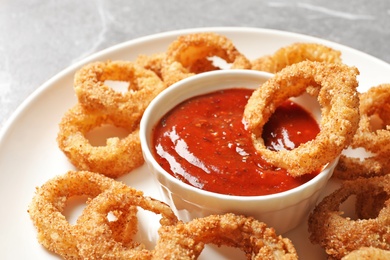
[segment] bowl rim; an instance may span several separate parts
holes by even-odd
[[[182,89],[194,84],[203,82],[209,79],[215,79],[217,76],[220,81],[226,80],[234,76],[251,76],[251,77],[266,81],[273,76],[273,74],[262,71],[239,69],[230,70],[220,70],[205,72],[191,76],[173,84],[157,95],[151,102],[144,112],[140,122],[140,141],[145,161],[153,167],[168,180],[188,192],[195,193],[202,196],[216,198],[224,200],[237,201],[266,201],[288,197],[295,194],[303,193],[313,184],[321,182],[324,178],[329,179],[332,174],[328,172],[338,163],[338,157],[333,161],[324,166],[322,171],[312,179],[299,186],[292,189],[277,193],[265,195],[244,196],[223,194],[205,190],[194,187],[179,180],[163,169],[157,162],[154,157],[148,142],[148,135],[151,135],[153,127],[148,120],[155,111],[155,107],[159,104],[171,98],[172,93],[174,93]],[[188,99],[188,97],[180,98],[172,104],[168,105],[169,107],[163,115],[180,103]],[[203,91],[199,94],[191,95],[192,96],[196,96],[213,92],[225,88],[212,89],[209,91]],[[321,188],[317,187],[309,194],[312,194]],[[146,131],[149,125],[150,131]],[[300,198],[303,200],[308,196]],[[153,122],[154,124],[158,122]]]

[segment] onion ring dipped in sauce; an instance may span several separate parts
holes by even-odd
[[[206,217],[195,219],[186,223],[180,222],[176,225],[172,226],[164,226],[159,229],[159,238],[153,255],[153,259],[197,259],[203,249],[205,244],[214,244],[218,246],[225,245],[231,247],[237,247],[243,251],[248,259],[298,259],[297,253],[291,241],[276,234],[274,228],[268,228],[265,223],[259,221],[249,217],[229,213],[222,215],[211,215]]]
[[[281,48],[271,55],[266,55],[252,61],[252,69],[274,73],[278,72],[284,68],[290,65],[304,61],[312,61],[334,63],[341,63],[341,52],[328,47],[321,44],[313,43],[295,43],[288,46]]]
[[[348,147],[358,127],[359,119],[359,97],[356,89],[358,85],[356,77],[359,73],[356,68],[340,64],[335,64],[304,61],[290,66],[277,73],[253,93],[249,100],[244,112],[244,120],[247,125],[247,129],[252,133],[252,138],[257,151],[271,164],[285,169],[293,176],[300,176],[320,169],[340,155],[344,148]],[[278,106],[288,98],[301,95],[305,92],[316,97],[321,107],[321,114],[320,131],[315,139],[302,144],[295,149],[289,150],[272,151],[266,147],[262,138],[263,127]]]
[[[318,204],[310,215],[308,223],[309,228],[310,238],[313,244],[318,244],[323,247],[328,255],[335,259],[340,259],[355,250],[365,247],[373,247],[385,250],[390,250],[390,208],[389,204],[390,192],[390,175],[368,178],[362,178],[344,181],[341,187],[326,197]],[[383,204],[381,210],[371,208],[370,218],[364,219],[354,219],[342,216],[343,212],[340,209],[340,205],[352,196],[367,196],[374,199],[379,196],[383,196],[384,192],[387,198]],[[373,216],[373,209],[378,213]]]
[[[334,176],[340,179],[354,179],[360,177],[368,177],[385,175],[389,173],[390,169],[390,118],[390,84],[383,84],[370,88],[367,92],[360,94],[360,116],[359,127],[355,135],[351,144],[351,148],[363,148],[372,155],[362,159],[341,155],[339,163],[335,169]]]
[[[77,227],[69,223],[63,213],[67,202],[70,198],[78,196],[86,196],[90,198],[94,198],[104,191],[114,187],[126,188],[130,192],[138,195],[142,195],[142,193],[132,189],[119,182],[99,174],[83,171],[70,171],[65,174],[52,178],[36,190],[36,194],[29,206],[28,212],[38,232],[38,241],[46,248],[50,251],[60,255],[65,259],[80,259],[77,244]],[[128,234],[124,234],[120,231],[125,228],[130,229],[137,229],[137,222],[134,221],[137,211],[137,207],[129,207],[116,212],[117,221],[111,223],[109,228],[117,240],[127,244],[128,238]],[[119,231],[118,227],[122,228]]]
[[[58,146],[65,154],[71,162],[77,169],[91,171],[100,173],[112,178],[118,177],[142,165],[144,161],[143,159],[141,146],[139,138],[139,126],[133,120],[127,118],[123,119],[122,116],[93,112],[87,112],[80,104],[76,104],[75,106],[65,113],[59,125],[59,130],[57,138]],[[93,145],[87,137],[88,133],[94,129],[107,125],[114,126],[125,130],[129,134],[123,138],[115,137],[108,138],[105,145]]]
[[[251,67],[250,61],[241,53],[240,53],[231,40],[224,36],[214,33],[209,32],[207,33],[197,33],[180,36],[168,46],[165,59],[163,62],[162,73],[163,80],[168,86],[180,80],[190,76],[204,72],[220,69],[221,66],[216,65],[213,59],[220,59],[233,69],[250,69]]]
[[[139,121],[144,111],[154,97],[167,87],[158,76],[152,71],[144,68],[130,61],[110,61],[102,62],[98,61],[86,65],[76,72],[74,79],[74,89],[80,104],[88,111],[97,112],[103,112],[109,114],[116,114],[120,117],[128,119],[130,118],[134,121]],[[107,80],[125,82],[129,83],[128,90],[124,93],[115,90],[106,84]]]
[[[240,196],[257,196],[273,194],[292,189],[299,186],[315,177],[319,171],[299,177],[294,177],[288,174],[285,170],[267,163],[255,149],[249,132],[245,129],[242,119],[245,106],[254,90],[237,87],[203,94],[186,100],[176,106],[163,116],[153,129],[153,138],[154,156],[160,166],[173,176],[183,182],[200,189],[221,194]],[[293,147],[313,139],[320,130],[318,124],[311,114],[297,104],[291,101],[286,101],[278,108],[267,123],[263,134],[267,147]]]
[[[145,249],[144,245],[134,241],[130,244],[126,245],[120,240],[115,239],[110,231],[110,222],[107,217],[108,212],[122,211],[136,206],[163,216],[160,221],[161,226],[175,225],[179,221],[169,206],[162,202],[149,197],[134,193],[129,192],[128,188],[114,188],[103,192],[91,201],[89,203],[77,221],[78,231],[78,245],[80,256],[84,259],[152,259],[152,251]],[[135,229],[129,231],[134,234]]]

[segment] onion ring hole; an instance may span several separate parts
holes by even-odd
[[[124,93],[128,91],[130,89],[131,83],[126,81],[107,80],[106,80],[105,79],[104,84],[108,86],[117,92]]]
[[[121,127],[118,127],[114,125],[108,124],[104,124],[104,125],[93,128],[92,130],[87,133],[85,137],[87,138],[91,145],[96,147],[101,146],[106,146],[107,142],[108,139],[113,138],[117,138],[122,139],[128,136],[130,133],[128,130]]]
[[[86,207],[88,198],[90,198],[86,195],[82,195],[80,196],[76,196],[72,197],[67,200],[67,204],[62,213],[65,217],[68,222],[72,225],[76,224],[78,218],[82,213],[83,209]],[[117,216],[114,215],[112,211],[107,214],[107,219],[111,222],[118,220]]]
[[[369,117],[370,129],[373,132],[377,130],[383,129],[381,130],[386,130],[386,126],[384,122],[378,114],[374,114]]]
[[[209,60],[213,66],[222,70],[226,69],[230,69],[232,65],[232,63],[229,63],[224,59],[218,56],[212,56],[207,58],[207,60]]]
[[[350,218],[351,220],[355,220],[359,219],[359,218],[356,213],[355,209],[356,199],[356,195],[350,195],[345,201],[340,204],[339,208],[342,213],[341,216],[345,218]]]
[[[65,217],[68,222],[72,225],[76,224],[78,218],[81,214],[86,205],[87,199],[88,201],[89,196],[85,195],[81,195],[79,196],[74,196],[67,199],[66,205],[63,212],[62,213]]]

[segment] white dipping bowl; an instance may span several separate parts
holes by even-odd
[[[152,143],[152,134],[154,128],[163,116],[181,102],[193,97],[223,89],[242,87],[253,89],[259,88],[261,84],[270,78],[272,74],[258,71],[246,70],[221,70],[203,73],[185,79],[174,84],[158,95],[150,104],[143,115],[140,126],[140,139],[144,158],[150,170],[160,186],[162,195],[166,201],[172,208],[180,219],[184,221],[189,221],[195,218],[207,216],[213,214],[222,214],[230,212],[254,217],[272,227],[281,234],[293,229],[306,219],[307,215],[315,205],[333,172],[337,160],[328,164],[321,173],[306,183],[290,190],[271,195],[253,196],[236,196],[220,194],[203,190],[196,188],[177,179],[163,169],[155,160]],[[319,123],[321,115],[318,102],[312,97],[306,94],[293,99],[312,114]]]

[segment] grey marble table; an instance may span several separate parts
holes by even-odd
[[[116,44],[143,36],[173,30],[197,27],[230,26],[268,28],[301,33],[326,39],[349,46],[384,60],[390,63],[390,1],[386,0],[368,1],[364,0],[344,1],[314,0],[299,1],[281,0],[270,1],[262,0],[244,0],[240,1],[222,0],[205,1],[173,0],[156,1],[150,0],[139,1],[131,0],[97,1],[57,0],[15,0],[11,1],[1,0],[0,5],[0,128],[4,125],[18,106],[44,82],[68,66],[89,55]]]

